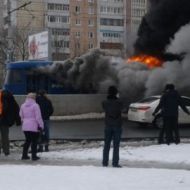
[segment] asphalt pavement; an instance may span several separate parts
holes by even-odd
[[[84,139],[91,140],[99,140],[103,139],[104,129],[104,120],[102,119],[83,119],[81,120],[52,120],[50,124],[50,138],[53,139],[58,139],[62,140],[66,139],[73,140],[80,140]],[[135,123],[127,121],[127,119],[125,119],[123,123],[123,131],[122,138],[125,139],[152,139],[157,138],[159,131],[159,129],[154,128],[150,126],[142,127]],[[10,140],[24,140],[24,136],[21,130],[21,126],[14,126],[10,128]],[[190,137],[190,126],[186,126],[184,127],[180,127],[180,133],[182,137]]]
[[[87,139],[103,139],[104,129],[104,120],[102,119],[84,119],[80,120],[57,120],[59,121],[54,120],[50,122],[50,138],[53,139],[70,139],[74,140]],[[153,129],[150,127],[143,129],[144,128],[139,128],[136,124],[128,122],[127,120],[124,120],[123,125],[123,133],[122,138],[130,138],[143,137],[141,138],[148,137],[156,137],[157,135],[157,130]],[[23,140],[24,136],[21,130],[21,126],[14,126],[10,128],[10,140]]]

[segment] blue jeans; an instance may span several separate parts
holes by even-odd
[[[104,144],[103,155],[103,159],[102,164],[105,166],[107,166],[109,161],[109,154],[111,142],[113,139],[113,155],[112,164],[113,166],[117,166],[119,161],[119,151],[120,141],[121,137],[122,129],[121,127],[106,127],[104,131]]]

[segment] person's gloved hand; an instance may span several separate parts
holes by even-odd
[[[153,112],[152,115],[153,116],[155,116],[157,114]]]

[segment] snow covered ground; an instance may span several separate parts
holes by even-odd
[[[105,115],[104,113],[95,113],[91,112],[93,113],[80,114],[76,115],[72,115],[56,116],[51,116],[51,120],[77,120],[92,119],[102,119],[106,116]],[[127,113],[122,113],[122,117],[125,118],[127,118]]]
[[[89,190],[161,190],[165,189],[170,190],[189,190],[190,186],[190,146],[189,142],[186,140],[178,145],[173,144],[169,146],[167,145],[158,145],[154,142],[122,142],[120,152],[120,163],[124,166],[121,168],[113,168],[110,166],[107,168],[101,166],[102,150],[103,142],[90,142],[84,141],[80,142],[65,142],[64,144],[52,142],[49,152],[38,153],[42,160],[36,162],[32,161],[22,161],[20,160],[22,148],[21,147],[22,142],[12,144],[11,153],[7,158],[1,154],[0,157],[0,189],[5,190]],[[111,150],[110,156],[111,158],[112,148]]]

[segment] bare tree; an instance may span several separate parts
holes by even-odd
[[[1,31],[0,36],[0,64],[4,64],[6,59],[7,59],[8,45],[6,37],[6,33],[3,31]]]
[[[16,27],[14,28],[13,45],[13,54],[17,59],[26,60],[28,57],[28,36],[29,32],[28,29],[19,29]]]

